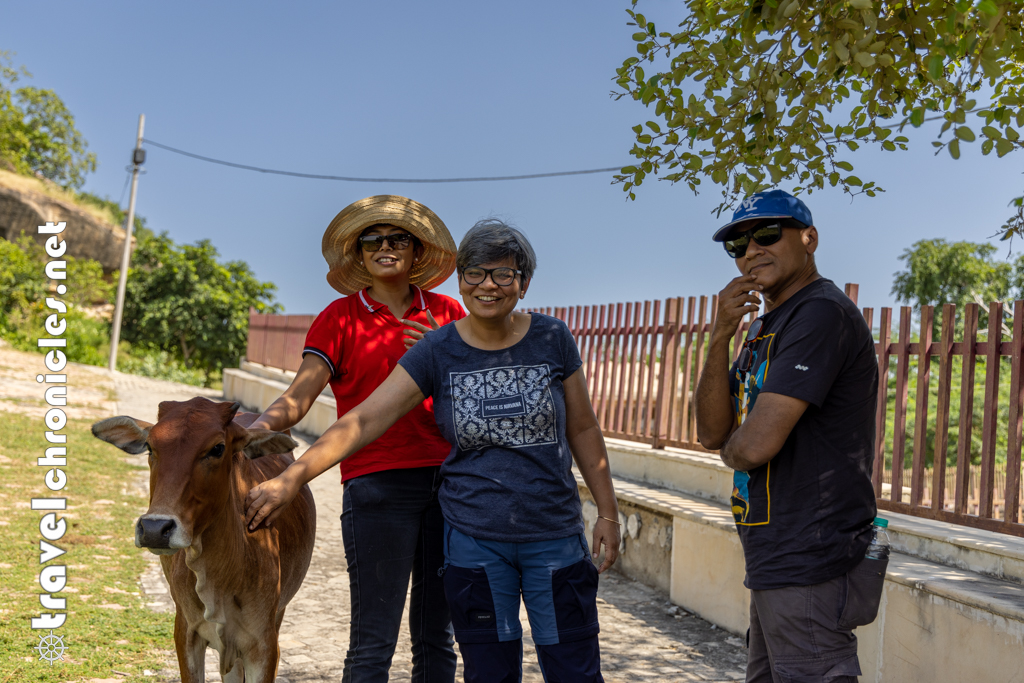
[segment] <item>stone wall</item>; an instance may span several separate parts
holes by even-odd
[[[98,261],[106,273],[119,269],[124,243],[124,232],[122,228],[100,219],[93,214],[69,202],[29,189],[29,185],[37,182],[30,178],[18,183],[16,188],[11,182],[3,182],[11,174],[3,173],[0,179],[0,237],[14,242],[23,232],[42,244],[45,236],[37,236],[37,226],[50,222],[67,221],[69,232],[65,232],[68,249],[67,254],[79,258],[88,258]]]

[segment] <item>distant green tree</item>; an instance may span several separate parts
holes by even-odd
[[[1015,263],[993,259],[998,247],[986,243],[948,242],[942,238],[917,241],[898,258],[906,264],[906,270],[895,273],[891,292],[898,300],[913,304],[917,307],[953,303],[961,307],[965,304],[980,300],[986,303],[1004,300],[1013,292],[1019,293],[1024,267],[1024,260],[1020,256]]]
[[[43,249],[29,237],[23,235],[16,243],[0,239],[0,328],[10,328],[10,315],[26,308],[31,304],[42,300],[45,296],[47,282],[41,260],[37,253]]]
[[[37,174],[66,188],[80,188],[84,183],[86,174],[96,169],[96,156],[87,151],[87,142],[75,126],[74,117],[54,91],[27,86],[14,89],[14,84],[22,78],[31,75],[24,69],[14,69],[9,52],[0,51],[0,162],[19,173],[30,175]]]
[[[181,359],[187,367],[201,368],[209,379],[210,373],[236,364],[246,349],[250,306],[263,314],[279,312],[282,308],[274,302],[275,284],[257,280],[247,264],[241,261],[218,262],[218,253],[209,240],[202,240],[193,245],[177,245],[163,232],[155,237],[141,240],[133,256],[134,266],[129,273],[122,333],[124,338],[139,347],[165,351]]]

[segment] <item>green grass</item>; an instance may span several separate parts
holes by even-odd
[[[141,594],[139,579],[147,564],[146,551],[135,548],[132,537],[134,522],[148,502],[125,485],[139,475],[140,469],[125,463],[121,452],[91,436],[88,422],[70,422],[64,431],[68,434],[68,484],[62,493],[52,494],[43,483],[44,468],[35,465],[46,445],[42,419],[0,412],[0,478],[4,483],[0,496],[0,588],[0,683],[61,683],[92,678],[116,678],[126,681],[154,681],[142,673],[146,668],[156,672],[166,666],[167,650],[173,650],[173,615],[150,612]],[[67,661],[51,666],[38,658],[39,633],[30,628],[30,619],[42,610],[39,600],[39,519],[46,513],[29,510],[30,498],[62,495],[68,498],[68,533],[54,544],[67,552],[49,564],[67,564],[68,587],[57,596],[67,598],[68,615],[64,626],[53,633],[64,636]]]

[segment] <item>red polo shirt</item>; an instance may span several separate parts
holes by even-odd
[[[391,373],[406,350],[403,340],[404,326],[386,306],[374,301],[365,289],[353,295],[335,300],[318,316],[307,333],[303,355],[313,353],[327,363],[332,373],[330,385],[336,399],[339,418],[367,398]],[[432,409],[432,399],[427,399],[400,419],[382,436],[341,463],[342,481],[377,471],[440,465],[450,452],[451,446],[441,435],[436,425]],[[429,310],[440,326],[466,316],[462,306],[452,298],[414,287],[414,302],[403,317],[430,326],[425,312]]]

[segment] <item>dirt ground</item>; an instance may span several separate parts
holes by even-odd
[[[612,571],[601,577],[598,601],[601,624],[602,667],[606,681],[743,681],[746,655],[740,639],[669,603],[666,595]],[[325,683],[340,680],[348,640],[349,590],[339,522],[342,492],[334,470],[311,483],[318,510],[318,531],[313,560],[302,588],[288,608],[280,637],[282,656],[277,683]],[[68,365],[68,417],[95,420],[121,413],[155,423],[158,403],[165,400],[184,400],[200,394],[217,400],[219,392],[76,365]],[[41,355],[17,351],[0,343],[0,409],[42,417],[46,410],[42,385],[34,381],[36,375],[45,372]],[[152,610],[174,611],[155,555],[139,582]],[[411,666],[407,613],[390,674],[393,681],[410,681]],[[542,681],[524,613],[524,682],[535,683]],[[172,643],[168,643],[167,666],[153,678],[170,683],[179,681]],[[207,681],[220,681],[216,652],[207,652]],[[313,438],[297,434],[302,452]],[[133,486],[146,487],[147,480],[143,475]]]

